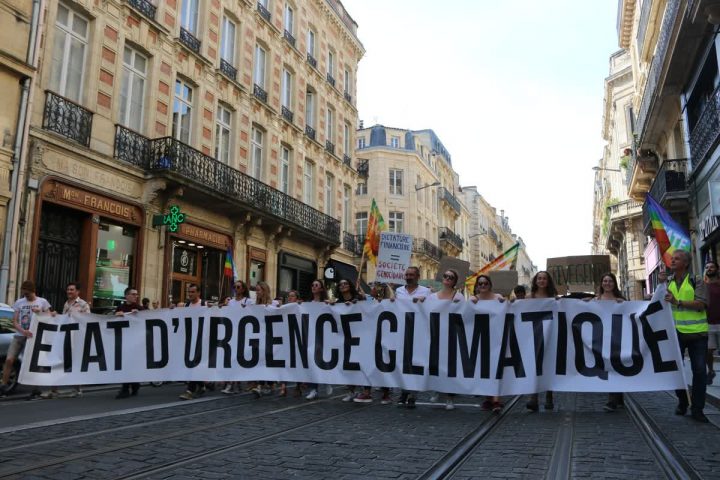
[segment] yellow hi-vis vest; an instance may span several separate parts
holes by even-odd
[[[697,311],[681,308],[672,305],[672,313],[677,331],[681,333],[703,333],[708,332],[708,326],[706,312],[705,310]],[[669,282],[668,289],[675,297],[678,301],[687,302],[692,302],[695,298],[695,294],[694,289],[689,280],[689,275],[686,275],[678,291],[676,280]]]

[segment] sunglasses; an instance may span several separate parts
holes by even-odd
[[[480,286],[488,286],[491,285],[487,282],[478,282],[477,285]]]
[[[450,274],[443,274],[443,278],[449,280],[455,280],[456,277],[454,275]]]

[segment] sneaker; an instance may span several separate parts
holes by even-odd
[[[305,398],[307,399],[305,400],[314,400],[318,398],[318,393],[317,389],[312,389]]]
[[[207,391],[206,387],[204,386],[201,387],[193,394],[197,397],[204,395]]]
[[[486,411],[490,411],[493,407],[493,403],[491,400],[487,399],[481,404],[481,410]]]
[[[413,394],[409,394],[407,398],[406,405],[406,407],[410,409],[414,409],[416,406],[416,400],[414,395]]]
[[[33,389],[27,400],[38,400],[42,399],[41,395],[41,391],[38,389]]]
[[[266,386],[261,389],[263,395],[269,395],[273,393],[273,391],[272,387],[268,386]]]
[[[492,405],[492,412],[496,414],[500,413],[504,407],[504,405],[500,402],[493,402]]]
[[[603,409],[608,412],[614,412],[616,411],[618,407],[616,403],[614,402],[609,402],[605,405],[604,405]]]
[[[405,407],[407,402],[408,394],[404,392],[403,392],[399,398],[396,404],[399,407]]]
[[[221,393],[228,395],[234,393],[231,385],[227,385],[224,389],[221,390]]]
[[[372,403],[373,399],[371,394],[363,393],[362,393],[352,398],[353,402],[360,403]]]
[[[389,393],[385,392],[387,393],[384,393],[380,403],[383,405],[387,405],[392,403],[392,399]]]
[[[353,401],[353,400],[356,396],[355,392],[351,391],[349,391],[342,399],[343,402],[348,402]]]
[[[51,390],[51,391],[44,392],[41,394],[41,398],[46,399],[52,399],[57,397],[58,396],[58,392],[56,391]]]
[[[68,397],[72,398],[81,397],[83,396],[83,393],[81,389],[74,389],[70,394],[69,392]]]
[[[439,393],[437,392],[433,392],[430,397],[429,400],[431,403],[437,403],[439,399]]]
[[[333,391],[333,386],[328,384],[329,385],[325,385],[326,392],[325,390],[326,397],[332,395]]]
[[[263,395],[263,391],[261,387],[259,386],[257,386],[252,389],[251,388],[251,393],[257,398],[261,397]]]
[[[179,399],[184,400],[192,400],[194,397],[193,393],[189,390],[183,393],[184,394],[179,395]]]
[[[455,405],[454,404],[453,399],[448,398],[446,401],[445,410],[453,410],[455,409]]]
[[[691,418],[701,423],[709,423],[709,419],[706,417],[702,411],[693,411],[691,414]]]
[[[708,372],[707,377],[707,382],[706,380],[707,385],[712,385],[713,383],[713,381],[716,375],[716,371],[712,370]]]

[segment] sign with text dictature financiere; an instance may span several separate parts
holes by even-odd
[[[428,301],[416,303],[403,299],[330,306],[322,303],[287,304],[281,307],[183,308],[144,311],[120,317],[86,315],[34,317],[32,327],[33,337],[29,338],[19,381],[32,385],[64,385],[156,381],[245,381],[269,380],[381,386],[479,395],[518,394],[549,390],[602,392],[667,390],[685,387],[681,359],[669,306],[661,300],[662,288],[651,301],[612,302],[564,299],[470,302]]]

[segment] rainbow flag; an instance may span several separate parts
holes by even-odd
[[[373,198],[371,206],[363,252],[369,262],[376,264],[379,249],[380,233],[386,229],[383,218],[378,208],[374,198]]]
[[[230,281],[234,282],[238,278],[237,273],[233,259],[232,251],[230,247],[228,247],[225,260],[224,267],[224,276],[229,277],[233,280]]]
[[[646,199],[651,224],[661,255],[666,266],[670,266],[673,253],[677,250],[691,251],[691,241],[690,237],[683,227],[673,220],[669,213],[648,193]]]
[[[511,270],[515,269],[518,254],[520,247],[520,243],[518,242],[492,261],[487,264],[474,274],[466,278],[465,282],[465,286],[468,291],[472,293],[478,276],[482,274],[486,274],[491,271]]]

